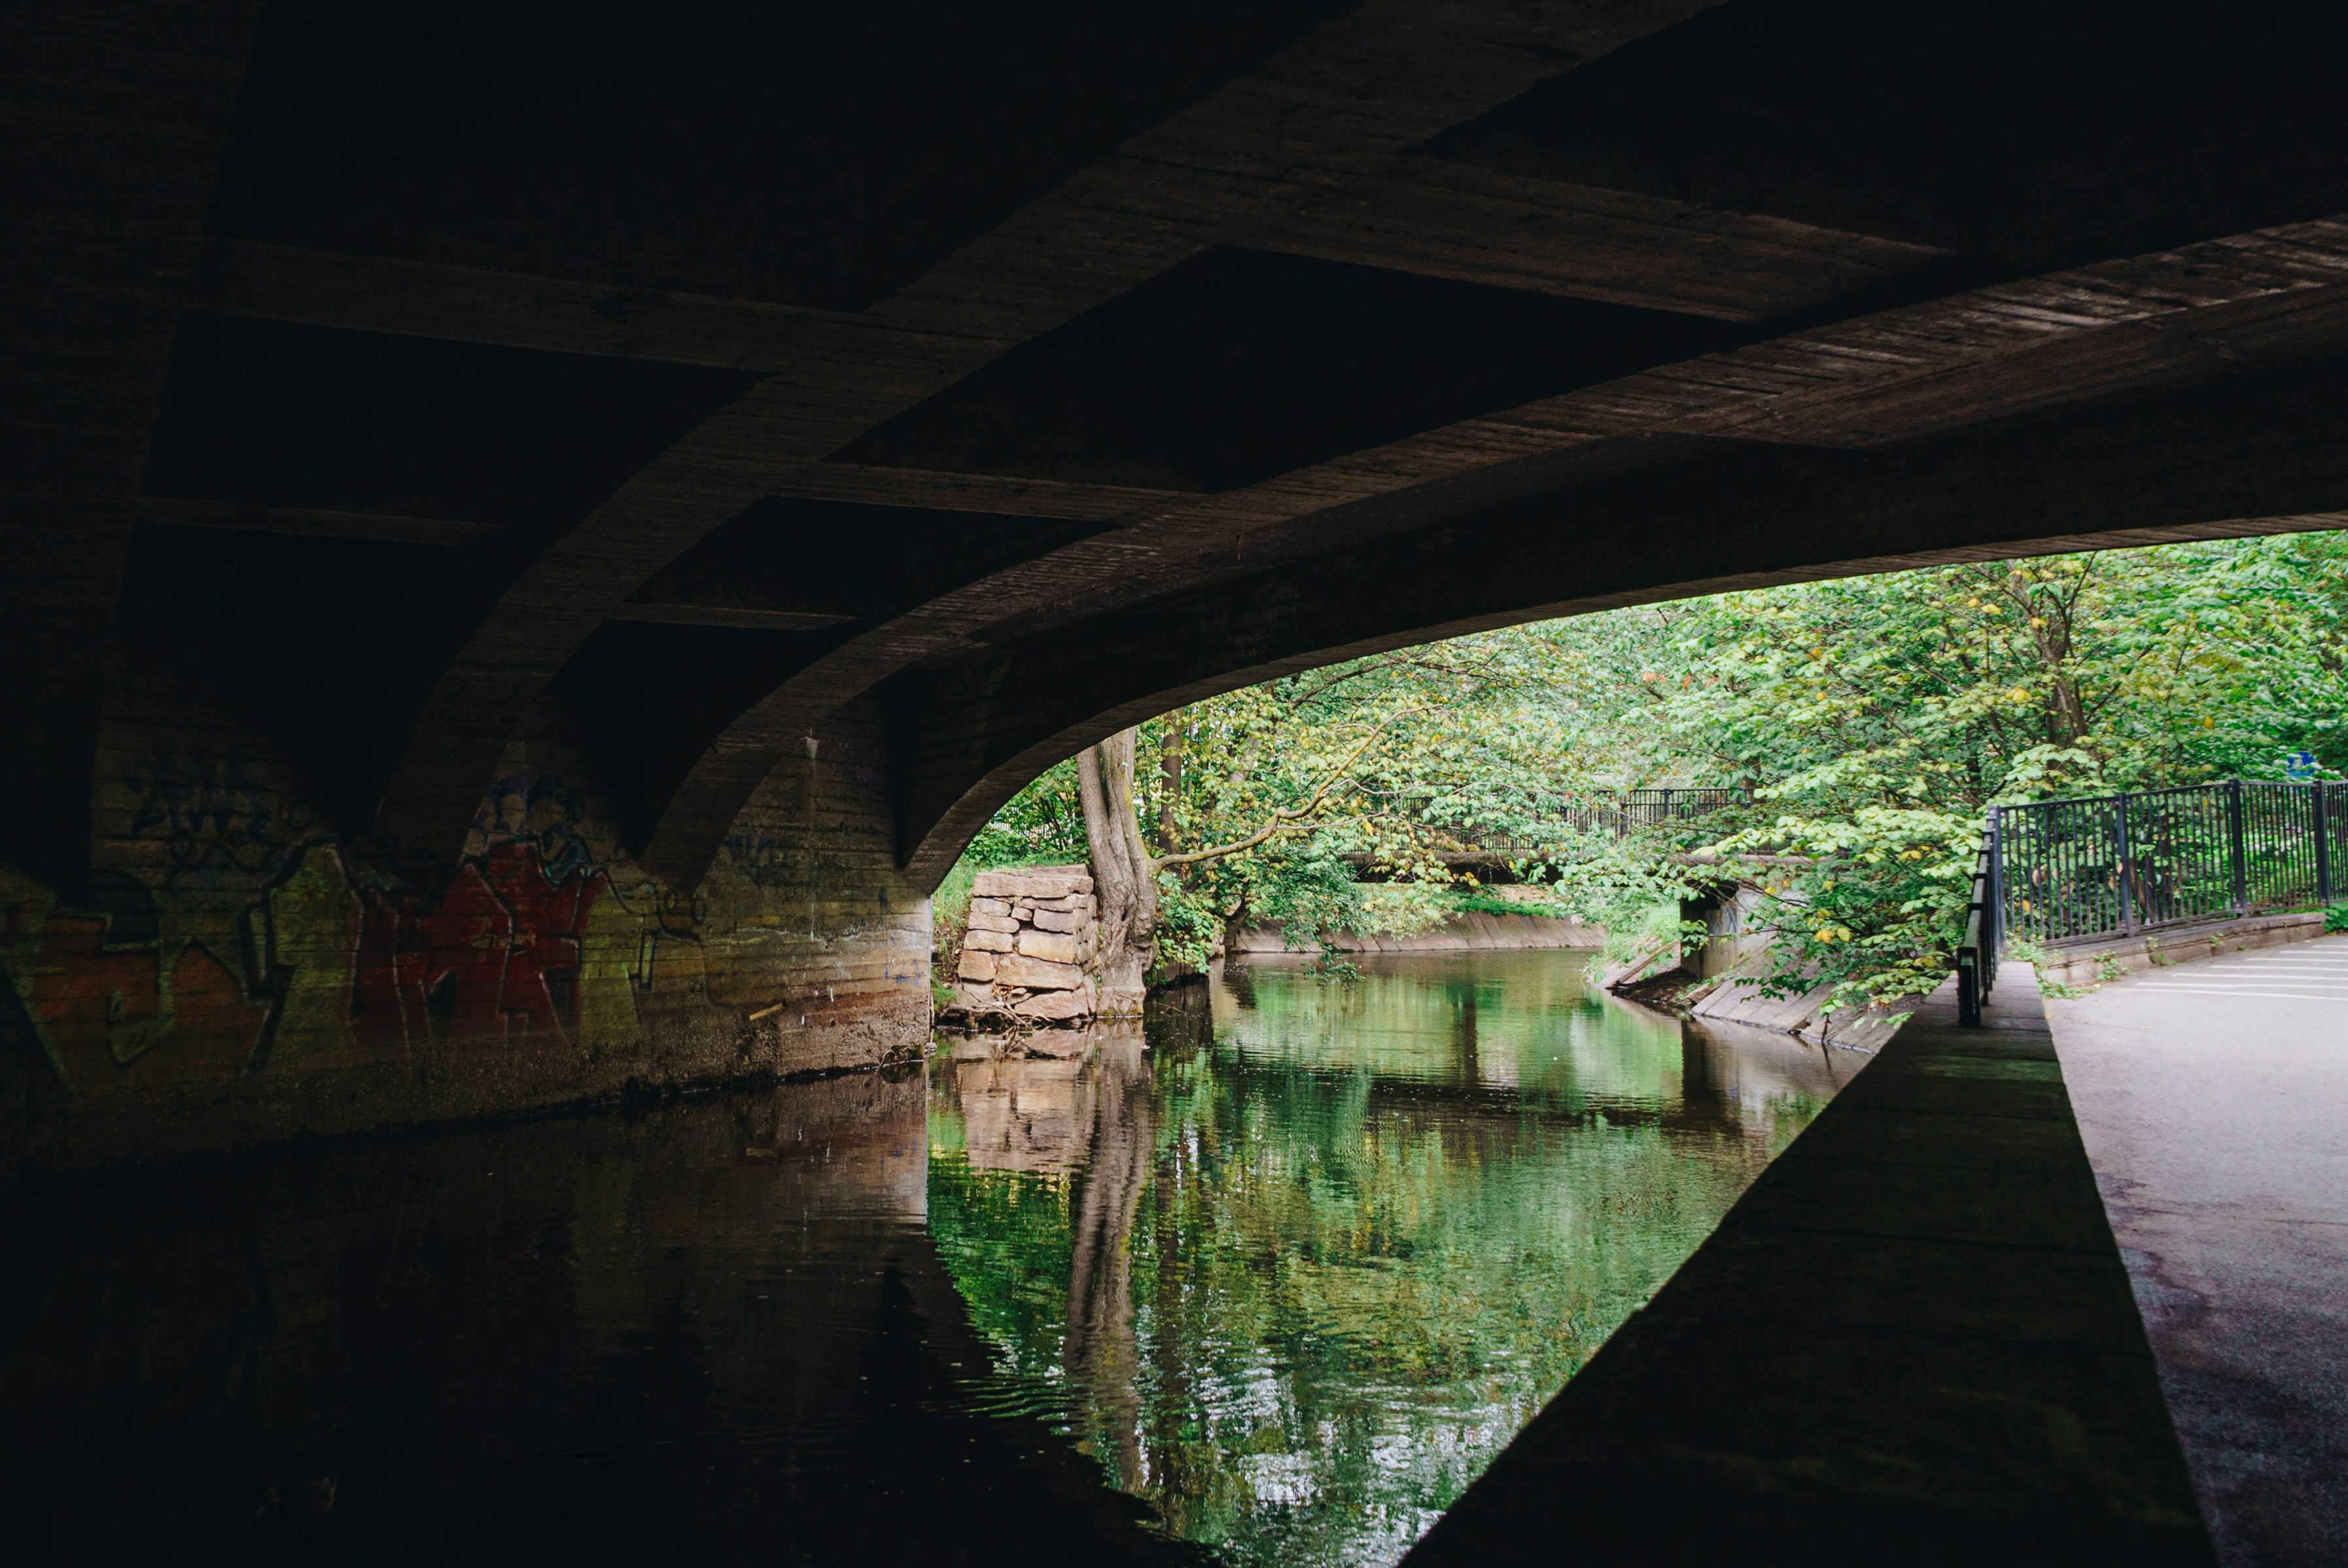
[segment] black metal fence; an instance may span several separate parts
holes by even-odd
[[[1991,813],[1989,858],[2003,934],[2051,944],[2271,910],[2329,903],[2341,890],[2348,866],[2348,783],[2295,784],[2237,781],[2115,796],[2005,807]]]
[[[1580,830],[1610,832],[1622,837],[1638,830],[1699,819],[1728,806],[1751,804],[1751,790],[1739,787],[1692,787],[1615,791],[1567,808],[1562,819]]]
[[[2000,862],[1998,837],[1994,825],[1984,831],[1956,955],[1959,1019],[1962,1026],[1981,1027],[1984,1005],[1994,987],[2003,937],[2002,900],[1999,884]]]
[[[1552,823],[1583,832],[1601,832],[1622,837],[1638,830],[1701,819],[1726,806],[1751,804],[1752,791],[1741,787],[1696,787],[1610,791],[1584,796],[1541,815],[1535,828]],[[1447,830],[1473,850],[1500,856],[1520,857],[1540,854],[1545,849],[1539,832],[1531,839],[1486,827],[1455,824]],[[1386,809],[1415,816],[1426,810],[1426,799],[1398,795],[1375,795]]]

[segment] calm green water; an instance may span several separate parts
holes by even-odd
[[[1861,1059],[1756,1031],[1708,1031],[1597,995],[1584,983],[1589,954],[1530,953],[1364,960],[1359,978],[1328,979],[1292,962],[1236,969],[1213,987],[1211,1026],[1107,1037],[1081,1060],[939,1060],[931,1070],[928,1219],[940,1254],[995,1357],[1004,1406],[1055,1419],[1123,1488],[1154,1505],[1166,1529],[1242,1564],[1393,1563],[1626,1316],[1653,1294]]]
[[[1234,976],[1206,1017],[1100,1039],[1053,1035],[1076,1059],[939,1062],[596,1114],[477,1127],[66,1182],[0,1182],[0,1561],[15,1563],[459,1564],[517,1568],[769,1562],[868,1568],[1390,1562],[1695,1243],[1850,1068],[1777,1036],[1712,1038],[1583,992],[1578,954],[1381,962],[1345,985],[1270,965]]]

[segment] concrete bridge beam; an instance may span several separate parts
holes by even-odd
[[[2331,366],[2012,419],[1914,442],[1853,451],[1717,439],[1659,463],[1472,510],[1449,520],[1052,629],[986,653],[900,677],[883,694],[895,728],[906,867],[918,885],[940,877],[992,813],[1043,769],[1103,734],[1207,695],[1346,657],[1523,621],[1730,589],[1928,564],[2268,531],[2338,528],[2348,522],[2348,366]]]

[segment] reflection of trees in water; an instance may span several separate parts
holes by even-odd
[[[1558,990],[1468,983],[1346,987],[1268,968],[1255,977],[1246,1016],[1216,1045],[1157,1036],[1154,1058],[1127,1043],[1085,1064],[1088,1113],[1061,1203],[1026,1212],[1067,1250],[1032,1249],[1037,1269],[1066,1260],[1065,1313],[1021,1318],[1034,1360],[1051,1356],[1083,1397],[1075,1417],[1096,1455],[1188,1539],[1223,1542],[1239,1561],[1288,1562],[1395,1554],[1710,1231],[1768,1157],[1811,1117],[1833,1085],[1809,1047],[1724,1040]],[[933,1225],[952,1226],[963,1212],[933,1202]],[[1002,1292],[1002,1281],[968,1280],[964,1289]]]
[[[1478,1055],[1478,999],[1476,984],[1455,984],[1448,987],[1453,1011],[1452,1042],[1455,1073],[1459,1082],[1475,1082],[1480,1079]]]

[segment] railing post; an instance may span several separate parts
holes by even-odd
[[[1979,1028],[1983,1021],[1983,1006],[1994,975],[1993,917],[1990,906],[1995,882],[1995,819],[1993,813],[1976,856],[1976,869],[1971,882],[1965,919],[1955,953],[1959,1026]]]
[[[2332,882],[2326,788],[2320,779],[2310,786],[2312,792],[2317,898],[2319,904],[2328,906],[2332,901]]]
[[[2118,902],[2118,925],[2121,934],[2131,934],[2135,929],[2134,900],[2132,896],[2132,857],[2128,831],[2127,796],[2122,794],[2114,798],[2114,819],[2116,831],[2116,887]]]
[[[1993,955],[2002,951],[2005,905],[2003,858],[2003,830],[2002,808],[1991,807],[1988,818],[1989,878],[1987,908],[1984,916],[1984,939]]]
[[[2238,779],[2228,781],[2228,813],[2233,902],[2238,916],[2247,916],[2250,912],[2244,824],[2244,799],[2241,781]]]

